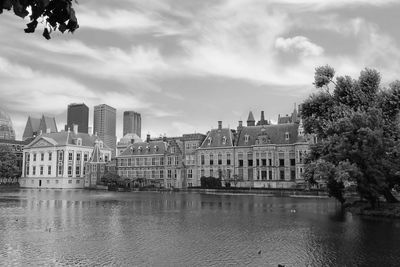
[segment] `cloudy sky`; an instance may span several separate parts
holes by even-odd
[[[17,137],[21,137],[28,115],[39,116],[43,113],[56,116],[60,130],[66,122],[66,110],[69,103],[86,103],[90,108],[90,126],[92,126],[93,105],[105,103],[117,108],[117,138],[122,136],[122,111],[133,110],[142,113],[142,136],[149,133],[154,137],[164,133],[170,136],[193,132],[205,132],[222,120],[225,126],[236,127],[238,120],[246,120],[250,109],[258,120],[260,111],[264,110],[267,118],[276,121],[278,115],[292,112],[294,103],[299,103],[315,90],[312,85],[315,67],[328,64],[334,67],[339,75],[347,74],[356,77],[364,67],[376,68],[382,73],[384,84],[400,78],[400,34],[398,30],[400,7],[399,1],[383,0],[378,1],[360,0],[123,0],[117,1],[101,0],[81,0],[75,7],[80,27],[74,34],[53,34],[50,42],[41,37],[42,29],[33,34],[25,34],[23,30],[26,22],[6,11],[0,17],[0,108],[6,110],[12,118]]]

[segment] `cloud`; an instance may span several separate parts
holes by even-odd
[[[276,48],[280,49],[285,52],[293,52],[301,54],[303,56],[321,56],[324,50],[323,48],[309,41],[309,39],[303,36],[296,36],[292,38],[284,38],[280,37],[276,39],[275,46]]]

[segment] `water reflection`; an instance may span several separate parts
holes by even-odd
[[[400,258],[400,228],[400,221],[362,219],[341,211],[333,200],[279,198],[251,195],[245,196],[174,193],[118,193],[75,190],[60,191],[54,190],[22,190],[0,193],[0,265],[75,265],[88,266],[92,265],[155,266],[223,266],[227,265],[276,266],[281,263],[288,266],[396,266]]]

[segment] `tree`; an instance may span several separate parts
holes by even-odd
[[[311,151],[308,156],[305,177],[310,183],[316,183],[319,178],[326,181],[330,195],[338,199],[341,203],[345,202],[344,192],[347,184],[355,184],[359,194],[374,206],[381,195],[389,202],[398,202],[391,192],[395,186],[400,184],[400,130],[399,126],[400,106],[400,82],[396,81],[387,88],[380,88],[381,75],[374,69],[364,69],[357,80],[348,76],[338,77],[333,81],[335,70],[329,66],[316,67],[315,84],[316,88],[325,89],[311,95],[302,105],[302,114],[305,132],[316,135],[319,141],[317,144],[311,146]],[[331,94],[330,84],[334,84],[334,89]]]
[[[63,33],[66,31],[72,32],[79,28],[78,22],[72,4],[72,0],[0,0],[0,14],[2,14],[4,10],[9,10],[13,9],[14,14],[22,18],[29,17],[30,21],[27,25],[27,29],[23,30],[27,33],[31,33],[35,32],[39,22],[43,22],[45,27],[44,28],[43,35],[48,41],[51,37],[50,36],[51,32],[57,30]]]
[[[18,167],[17,162],[17,157],[9,147],[5,145],[0,145],[0,177],[3,178],[17,178],[21,176],[21,171]]]

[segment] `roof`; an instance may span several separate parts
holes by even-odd
[[[168,151],[167,150],[167,143],[166,143],[162,141],[151,141],[148,143],[146,142],[134,143],[130,145],[122,152],[120,156],[141,155],[162,154],[163,154]]]
[[[94,135],[90,135],[86,133],[80,133],[68,132],[62,131],[64,132],[49,133],[45,133],[36,137],[27,147],[28,148],[32,146],[34,144],[41,139],[43,139],[50,143],[51,143],[56,146],[71,145],[76,145],[76,141],[79,137],[82,141],[82,146],[90,147],[94,146],[96,141],[100,141],[99,137]],[[109,149],[109,148],[105,143],[104,146],[105,149]]]
[[[200,148],[204,148],[223,147],[233,147],[233,140],[232,131],[228,128],[223,128],[219,129],[213,129],[208,133],[206,138],[204,140]]]
[[[132,143],[132,140],[134,141],[133,143],[139,143],[144,141],[136,134],[134,133],[128,133],[122,137],[118,143],[118,145],[128,145]]]
[[[251,146],[253,145],[270,143],[271,144],[292,144],[298,142],[302,140],[302,138],[298,136],[298,130],[299,124],[293,123],[286,123],[288,124],[269,125],[257,126],[253,126],[243,127],[241,131],[239,131],[237,139],[237,146]],[[286,133],[289,133],[289,140],[286,140]],[[246,136],[248,141],[246,143]]]
[[[95,145],[93,149],[93,151],[90,158],[89,162],[94,163],[104,162],[104,161],[101,157],[101,153],[99,144],[96,139]]]
[[[249,115],[247,121],[255,121],[254,116],[251,110],[249,113]]]

